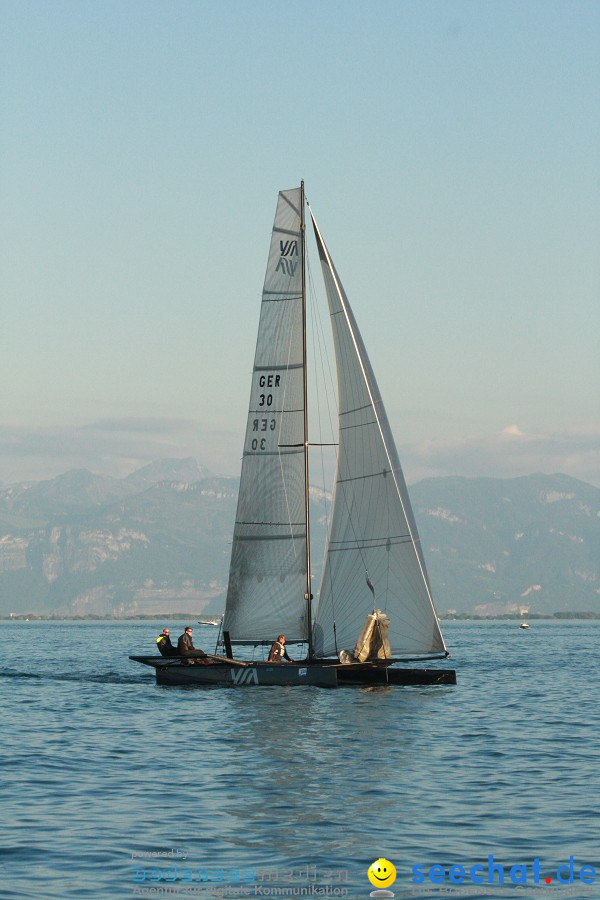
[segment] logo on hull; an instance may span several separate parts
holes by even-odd
[[[237,669],[231,669],[231,678],[233,683],[237,685],[259,684],[258,675],[255,668],[241,668]]]

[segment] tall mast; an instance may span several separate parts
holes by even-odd
[[[302,179],[301,184],[301,225],[302,303],[303,353],[304,429],[304,458],[305,492],[306,544],[306,590],[305,595],[308,624],[308,658],[314,657],[312,627],[312,603],[311,580],[309,499],[309,454],[308,431],[308,399],[307,366],[306,307],[306,257],[305,234],[305,204],[304,183]]]

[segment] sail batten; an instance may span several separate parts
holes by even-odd
[[[306,537],[306,531],[302,531],[294,534],[285,534],[281,535],[275,534],[253,535],[244,535],[239,537],[238,540],[243,541],[248,541],[252,540],[256,541],[287,540],[293,542]]]
[[[298,364],[288,365],[286,364],[265,366],[255,365],[254,370],[255,372],[262,371],[284,371],[290,369],[298,368],[302,368],[302,363],[296,363]]]
[[[285,456],[290,457],[296,455],[303,455],[303,445],[301,445],[301,450],[291,449],[279,449],[276,451],[244,451],[243,458],[255,457],[259,458],[276,457],[280,457]]]

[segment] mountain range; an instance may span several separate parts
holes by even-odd
[[[210,474],[193,459],[166,459],[151,464],[120,480],[77,469],[46,481],[0,485],[0,615],[36,614],[121,616],[185,613],[211,615],[223,610],[239,479]],[[431,478],[413,485],[410,493],[439,614],[493,615],[510,613],[545,614],[589,611],[600,614],[600,489],[564,475],[534,475],[511,479]],[[330,497],[322,490],[311,488],[311,518],[314,539],[313,560],[322,559]]]

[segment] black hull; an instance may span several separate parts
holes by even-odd
[[[381,666],[366,663],[357,665],[339,665],[338,670],[338,686],[363,685],[401,685],[405,686],[418,685],[457,685],[456,674],[454,669],[398,668]]]
[[[215,685],[235,687],[268,686],[294,686],[309,685],[321,687],[380,685],[425,685],[456,684],[456,672],[450,669],[406,669],[370,663],[343,665],[334,660],[321,660],[311,663],[271,664],[267,663],[246,663],[239,661],[227,662],[221,659],[209,665],[181,665],[178,660],[172,662],[156,657],[129,657],[135,661],[153,667],[156,673],[156,680],[159,685],[180,686],[206,686]]]
[[[221,661],[206,665],[181,665],[177,662],[171,663],[151,657],[131,657],[129,658],[155,668],[157,683],[163,685],[193,686],[208,685],[216,685],[236,687],[259,686],[293,686],[310,685],[324,687],[337,687],[336,665],[283,664],[228,662]]]

